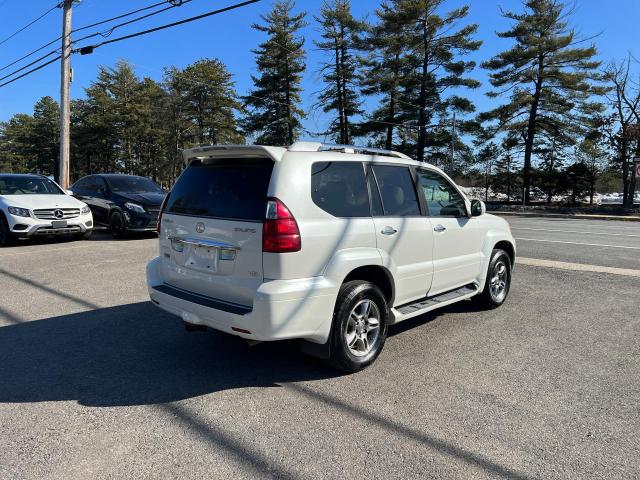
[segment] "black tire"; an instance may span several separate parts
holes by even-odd
[[[126,226],[126,221],[122,213],[117,210],[110,215],[109,222],[110,231],[114,238],[120,239],[125,237],[127,233]]]
[[[336,303],[331,334],[331,350],[329,360],[330,364],[340,370],[350,373],[361,370],[372,364],[381,352],[386,341],[389,315],[388,305],[382,292],[376,285],[365,281],[356,280],[345,283],[341,288]],[[357,318],[351,315],[357,307],[359,314],[365,310],[368,304],[370,315],[363,314]],[[350,347],[348,337],[353,339]],[[379,321],[376,329],[375,320]],[[357,355],[354,350],[361,350]]]
[[[87,240],[91,238],[93,233],[93,229],[92,229],[85,231],[85,232],[78,235],[78,238],[81,240]]]
[[[0,246],[8,247],[9,246],[14,246],[17,242],[17,238],[10,230],[8,223],[6,219],[2,213],[0,213]]]
[[[505,251],[500,249],[493,249],[491,259],[488,268],[486,281],[482,293],[473,297],[474,302],[479,306],[484,308],[491,309],[497,308],[505,302],[510,290],[512,271],[511,259]],[[494,284],[494,282],[501,282],[505,285],[500,289],[500,284]]]

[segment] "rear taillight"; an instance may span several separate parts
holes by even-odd
[[[171,192],[168,192],[165,196],[165,197],[162,203],[158,216],[157,222],[157,226],[156,230],[159,235],[161,231],[161,221],[163,213],[164,210],[166,206]]]
[[[266,217],[263,224],[263,252],[278,253],[296,252],[301,250],[301,238],[299,229],[296,220],[285,205],[281,201],[276,198],[268,198],[267,202]]]

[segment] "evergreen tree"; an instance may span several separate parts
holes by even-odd
[[[357,89],[358,77],[356,70],[355,53],[360,35],[363,29],[363,24],[352,17],[350,0],[325,0],[320,11],[320,17],[316,18],[322,29],[322,41],[316,41],[317,48],[326,53],[329,60],[322,64],[321,73],[326,88],[320,93],[318,103],[325,113],[334,112],[338,116],[332,120],[326,133],[332,136],[339,144],[350,144],[355,132],[352,118],[362,113],[360,107],[361,103]]]
[[[256,30],[266,33],[269,37],[254,52],[257,56],[258,76],[252,76],[254,87],[244,99],[249,111],[244,122],[244,128],[248,133],[257,135],[256,143],[274,145],[287,145],[293,143],[299,135],[302,129],[301,119],[305,118],[305,113],[300,107],[301,81],[305,66],[304,38],[295,35],[305,24],[304,19],[306,12],[295,14],[291,13],[295,5],[293,0],[278,0],[270,13],[261,17],[265,25],[252,25]]]
[[[147,176],[156,181],[160,181],[162,171],[167,164],[167,151],[163,148],[164,140],[167,134],[166,124],[164,116],[167,109],[166,104],[166,93],[159,83],[149,78],[144,78],[137,86],[134,97],[135,107],[135,123],[133,139],[133,151],[138,164],[135,170],[137,174]]]
[[[360,47],[366,54],[359,59],[363,69],[361,91],[365,95],[379,99],[379,106],[364,119],[359,133],[373,137],[373,146],[381,146],[387,149],[392,149],[396,143],[401,149],[415,138],[415,122],[405,124],[399,106],[403,104],[402,80],[407,70],[406,57],[408,43],[405,33],[406,19],[402,17],[399,6],[401,0],[384,0],[375,12],[377,23],[366,27]]]
[[[205,59],[195,62],[181,71],[174,69],[170,71],[171,78],[167,80],[171,83],[179,82],[182,86],[180,93],[184,108],[183,113],[191,119],[196,127],[194,134],[198,143],[225,144],[235,144],[243,142],[243,137],[239,134],[236,118],[236,114],[242,107],[238,100],[232,75],[228,71],[226,67],[221,61]]]
[[[0,123],[0,167],[3,171],[15,173],[22,173],[29,172],[33,166],[33,162],[34,150],[32,141],[33,137],[34,121],[32,115],[22,114],[15,114],[9,121]]]
[[[45,96],[38,101],[34,106],[32,139],[32,143],[34,150],[34,156],[35,164],[32,169],[42,174],[52,175],[57,179],[59,151],[59,108],[58,103],[49,96]]]
[[[181,151],[191,145],[195,145],[196,140],[193,132],[194,126],[187,113],[188,108],[185,101],[185,93],[187,89],[187,85],[185,79],[180,70],[175,67],[165,69],[164,84],[167,95],[167,106],[166,119],[167,135],[165,139],[165,147],[167,151],[169,163],[169,174],[167,178],[172,185],[180,172],[182,161],[182,156]]]
[[[484,68],[491,70],[490,80],[495,90],[489,94],[493,97],[506,97],[508,102],[481,116],[482,120],[494,122],[495,129],[514,133],[521,138],[524,144],[524,157],[523,178],[526,203],[530,199],[532,160],[536,138],[542,132],[559,131],[569,125],[577,125],[602,107],[589,101],[592,96],[604,92],[592,82],[599,79],[597,70],[600,64],[595,60],[596,48],[592,45],[585,48],[578,47],[579,40],[574,30],[569,27],[566,21],[567,14],[564,4],[556,0],[525,0],[523,13],[505,12],[503,16],[515,22],[511,29],[497,34],[501,38],[512,39],[516,45],[482,64]]]
[[[406,40],[409,44],[408,61],[410,68],[404,80],[406,102],[400,105],[408,117],[417,119],[418,134],[414,152],[418,161],[424,161],[426,152],[431,155],[447,155],[454,139],[451,135],[453,119],[450,112],[469,113],[474,111],[475,107],[469,99],[453,94],[445,94],[451,91],[460,92],[460,88],[478,88],[480,83],[466,75],[475,68],[475,62],[465,60],[464,56],[479,49],[482,43],[473,39],[478,27],[476,24],[458,26],[468,15],[469,7],[465,6],[443,14],[439,13],[445,0],[402,0],[397,3],[401,14],[405,20]],[[465,126],[463,122],[459,122],[456,127],[464,132]]]

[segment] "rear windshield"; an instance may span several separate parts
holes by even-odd
[[[162,189],[150,179],[144,177],[128,176],[122,175],[124,176],[114,176],[108,178],[108,182],[113,192],[132,193],[163,193]]]
[[[170,195],[166,211],[173,214],[254,221],[263,221],[265,214],[267,193],[273,166],[271,159],[243,159],[241,160],[220,160],[212,163],[192,162],[179,178]]]

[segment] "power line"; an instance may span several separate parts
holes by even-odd
[[[35,19],[15,32],[4,39],[4,40],[0,41],[0,46],[6,42],[34,24],[44,17],[57,8],[61,5],[58,3]]]
[[[41,69],[62,58],[62,55],[60,55],[37,67],[26,72],[19,76],[7,81],[7,82],[0,84],[0,87],[4,87],[4,86],[14,82],[36,71]]]
[[[0,71],[2,71],[31,56],[37,53],[59,41],[63,37],[58,37],[58,38],[42,46],[37,49],[32,51],[16,60],[2,67],[0,67]]]
[[[93,52],[93,50],[107,44],[113,43],[124,40],[187,23],[197,20],[229,11],[261,1],[262,0],[248,0],[243,2],[235,4],[219,9],[207,12],[203,14],[149,29],[124,36],[108,40],[97,44],[72,50],[72,53],[78,53],[85,54]],[[62,58],[62,54],[12,79],[0,84],[0,87],[7,85],[32,73],[41,69]],[[36,63],[57,52],[58,51],[52,51],[28,65]],[[3,79],[11,76],[27,67],[25,66],[2,78]],[[174,6],[178,6],[186,1],[181,1]]]
[[[0,77],[0,81],[4,80],[16,74],[17,73],[26,69],[41,61],[50,56],[58,52],[57,50],[54,50],[42,56],[28,64],[2,77]]]
[[[72,43],[80,42],[92,37],[101,36],[106,37],[111,35],[116,29],[136,22],[164,12],[172,9],[187,3],[189,3],[193,0],[181,0],[180,3],[173,4],[161,9],[115,25],[105,32],[96,32],[85,36],[75,40]],[[74,30],[72,33],[89,28],[89,26]],[[95,26],[103,23],[107,23],[107,21],[103,21],[92,25]],[[161,5],[171,0],[165,0],[164,2],[160,2]],[[124,16],[120,16],[121,19]]]
[[[175,4],[176,0],[164,0],[159,2],[128,12],[97,22],[74,29],[72,33],[81,31],[100,25],[124,18],[145,11],[158,7],[167,3],[171,3],[172,7],[179,6],[193,0],[178,1],[180,2]],[[30,52],[19,58],[1,67],[0,68],[0,72],[39,52],[61,40],[63,36],[60,36],[55,39]],[[160,13],[167,9],[163,9],[138,19],[142,19]]]
[[[104,41],[97,44],[87,46],[72,50],[72,53],[80,53],[83,55],[92,53],[96,49],[102,46],[151,33],[187,23],[214,15],[219,14],[258,2],[262,0],[248,0],[243,2],[219,9],[207,12],[203,14],[149,29],[127,35]]]

